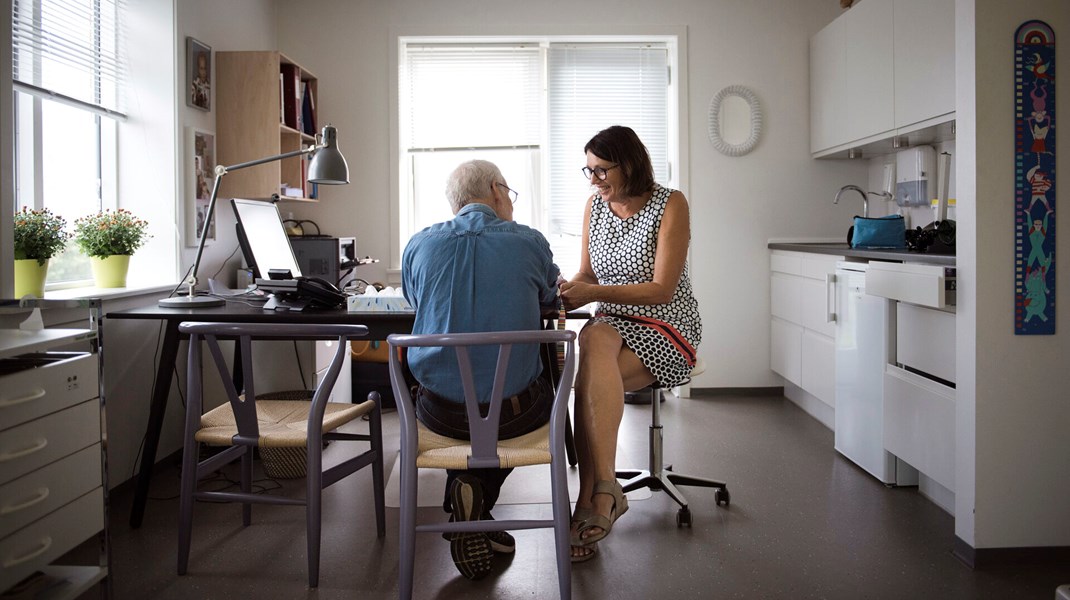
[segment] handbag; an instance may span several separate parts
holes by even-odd
[[[854,248],[906,249],[905,221],[902,215],[889,215],[884,217],[873,218],[854,216],[854,224],[849,231],[848,242]]]

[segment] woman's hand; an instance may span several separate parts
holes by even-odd
[[[595,293],[597,286],[580,281],[567,281],[560,284],[560,291],[562,299],[566,309],[571,310],[581,307],[596,300]]]

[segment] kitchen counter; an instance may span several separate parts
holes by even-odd
[[[768,249],[844,256],[851,258],[938,265],[956,267],[956,256],[952,254],[936,254],[922,253],[905,250],[851,248],[846,242],[776,242],[770,241],[768,245]]]

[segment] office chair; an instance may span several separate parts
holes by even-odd
[[[715,488],[714,496],[716,504],[728,506],[730,502],[730,495],[725,482],[690,476],[674,472],[671,465],[663,465],[663,427],[660,421],[660,409],[663,393],[667,388],[661,387],[655,383],[641,390],[649,394],[652,416],[649,434],[649,469],[625,469],[616,471],[616,478],[628,480],[622,484],[623,491],[628,492],[645,487],[654,491],[663,490],[680,506],[676,518],[678,527],[692,527],[692,517],[687,500],[676,486],[694,486]],[[704,365],[700,359],[691,373],[692,377],[704,371]]]
[[[513,345],[565,342],[566,348],[561,381],[570,382],[575,367],[574,346],[575,333],[570,331],[526,331],[419,335],[392,334],[388,337],[391,378],[401,426],[400,461],[399,599],[408,600],[412,597],[416,533],[499,531],[553,527],[554,531],[560,598],[571,599],[570,512],[564,445],[570,386],[558,384],[549,423],[535,431],[515,438],[498,440],[498,427],[505,375]],[[416,520],[418,468],[454,469],[522,467],[547,463],[551,464],[552,520],[494,520],[443,522],[419,525]],[[455,349],[461,379],[465,392],[471,440],[459,440],[432,433],[417,421],[412,397],[404,376],[403,367],[395,347],[451,347]],[[498,346],[498,355],[487,416],[483,418],[477,396],[469,351],[472,346]]]
[[[180,491],[178,575],[187,573],[191,536],[193,502],[197,499],[241,502],[243,526],[251,523],[251,503],[306,506],[306,533],[309,588],[318,587],[321,519],[321,493],[323,489],[366,466],[372,466],[374,503],[378,537],[385,537],[385,516],[381,419],[376,393],[360,404],[327,402],[343,364],[349,338],[367,334],[367,327],[358,325],[254,323],[211,323],[183,322],[178,331],[189,335],[188,386]],[[252,369],[251,341],[256,338],[337,339],[336,351],[323,379],[309,400],[257,400]],[[257,448],[307,448],[305,462],[306,493],[304,498],[289,498],[251,492],[253,456]],[[207,345],[230,401],[202,415],[202,344]],[[196,491],[196,482],[239,458],[241,462],[240,491]],[[327,469],[322,466],[323,440],[370,442],[370,448]],[[233,367],[242,373],[246,393],[239,395],[219,346],[218,337],[235,338],[240,347],[241,365]],[[369,434],[337,433],[337,428],[366,414],[369,418]],[[230,447],[198,463],[198,443]]]

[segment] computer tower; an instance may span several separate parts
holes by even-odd
[[[353,271],[347,267],[343,269],[342,265],[355,263],[355,238],[351,237],[340,238],[324,236],[290,236],[289,240],[302,275],[306,277],[317,277],[327,280],[341,288],[353,278]]]

